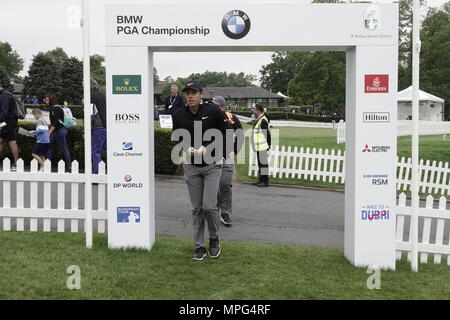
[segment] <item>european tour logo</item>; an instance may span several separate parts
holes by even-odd
[[[141,84],[141,75],[113,75],[113,94],[140,94],[142,93]]]

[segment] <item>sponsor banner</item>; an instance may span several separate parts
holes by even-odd
[[[106,46],[129,46],[180,47],[226,46],[236,42],[240,45],[265,46],[329,46],[366,45],[397,45],[398,33],[398,8],[390,4],[328,4],[322,7],[312,4],[285,3],[281,5],[274,3],[243,4],[230,7],[229,3],[210,3],[201,10],[191,3],[179,2],[176,7],[184,13],[175,18],[170,14],[174,4],[144,5],[125,6],[113,5],[106,5]],[[305,32],[297,37],[282,37],[290,30],[314,30],[314,32]],[[336,18],[346,16],[339,21],[339,28],[336,28]],[[273,17],[269,13],[277,13]]]
[[[143,183],[139,183],[133,182],[133,179],[131,175],[126,175],[123,180],[123,182],[121,182],[113,183],[113,188],[116,189],[122,188],[123,189],[140,189],[144,187]]]
[[[386,174],[366,174],[362,177],[365,179],[369,181],[370,181],[373,186],[387,186],[389,183],[388,175]]]
[[[383,221],[390,220],[390,211],[389,206],[376,204],[377,205],[367,205],[362,207],[361,212],[361,220],[366,221]]]
[[[363,122],[366,123],[389,123],[390,121],[390,112],[364,112],[363,115]]]
[[[139,124],[141,121],[142,116],[138,113],[115,113],[114,116],[114,123],[117,124]]]
[[[365,75],[365,79],[364,92],[367,93],[388,93],[389,91],[389,75],[387,74],[379,74],[377,75]]]
[[[143,156],[143,152],[138,152],[140,151],[135,150],[135,146],[134,142],[122,142],[122,150],[113,152],[113,157],[141,157]]]
[[[244,12],[240,10],[232,10],[225,14],[222,20],[222,30],[226,36],[232,39],[240,39],[246,36],[250,30],[251,23],[248,15]]]
[[[366,144],[362,150],[362,152],[366,153],[385,153],[389,152],[391,148],[390,146],[382,145],[375,145],[369,146],[371,145]]]
[[[117,207],[117,223],[128,223],[132,224],[136,223],[140,223],[141,221],[140,216],[141,218],[141,212],[140,207]]]
[[[142,93],[141,82],[141,75],[113,75],[113,83],[112,87],[113,91],[113,94],[140,94]]]

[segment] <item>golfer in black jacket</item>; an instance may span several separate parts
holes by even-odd
[[[191,258],[195,260],[202,260],[207,254],[204,243],[204,230],[206,222],[210,238],[208,255],[212,258],[218,258],[221,252],[219,241],[219,227],[220,223],[217,205],[217,197],[223,162],[223,145],[225,134],[225,115],[217,105],[202,103],[203,93],[203,87],[198,82],[190,82],[183,90],[186,95],[187,105],[175,113],[173,117],[173,131],[172,140],[179,140],[179,134],[185,133],[188,141],[184,141],[188,156],[183,166],[184,170],[184,179],[187,184],[191,203],[193,207],[193,218],[194,236],[196,248]],[[218,148],[214,142],[217,138],[222,140]],[[207,136],[217,134],[214,140]]]

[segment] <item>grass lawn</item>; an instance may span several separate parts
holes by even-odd
[[[274,129],[279,129],[280,145],[295,147],[307,147],[319,149],[332,149],[345,151],[345,144],[336,144],[336,131],[333,129],[309,128],[284,127]],[[450,162],[450,137],[446,140],[442,140],[442,135],[428,135],[426,136],[420,136],[419,143],[419,155],[421,159],[428,160],[433,160],[446,162]],[[344,189],[344,185],[338,184],[300,179],[280,178],[270,178],[271,183],[276,184],[295,185],[313,187],[339,189]],[[398,157],[411,157],[411,136],[406,136],[397,138]],[[237,165],[237,177],[239,182],[254,182],[257,178],[248,176],[248,164]],[[248,150],[249,146],[247,143],[246,148],[246,163],[248,163]],[[251,128],[248,124],[244,124],[245,129]]]
[[[419,273],[411,273],[409,264],[404,260],[397,263],[397,271],[381,271],[381,290],[367,290],[366,283],[368,276],[365,268],[355,268],[347,262],[341,249],[250,243],[222,242],[223,253],[218,260],[208,259],[200,262],[191,260],[192,240],[158,236],[154,249],[149,252],[141,250],[108,250],[106,235],[94,235],[94,249],[85,249],[85,234],[28,232],[0,232],[0,245],[2,256],[0,286],[0,299],[235,299],[450,299],[450,267],[446,265],[422,264]],[[65,286],[69,275],[65,271],[71,265],[78,265],[81,269],[81,290],[70,290]]]

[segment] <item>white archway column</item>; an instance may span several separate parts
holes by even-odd
[[[345,202],[345,255],[350,262],[357,266],[368,266],[377,265],[385,269],[395,269],[395,225],[397,149],[397,136],[396,132],[397,108],[396,98],[397,92],[397,46],[357,46],[347,50],[346,99],[346,154],[345,165],[346,179]]]
[[[122,248],[133,247],[151,249],[155,240],[154,149],[153,102],[153,53],[146,47],[108,47],[106,52],[107,106],[108,128],[107,127],[108,173],[108,243],[110,248]]]

